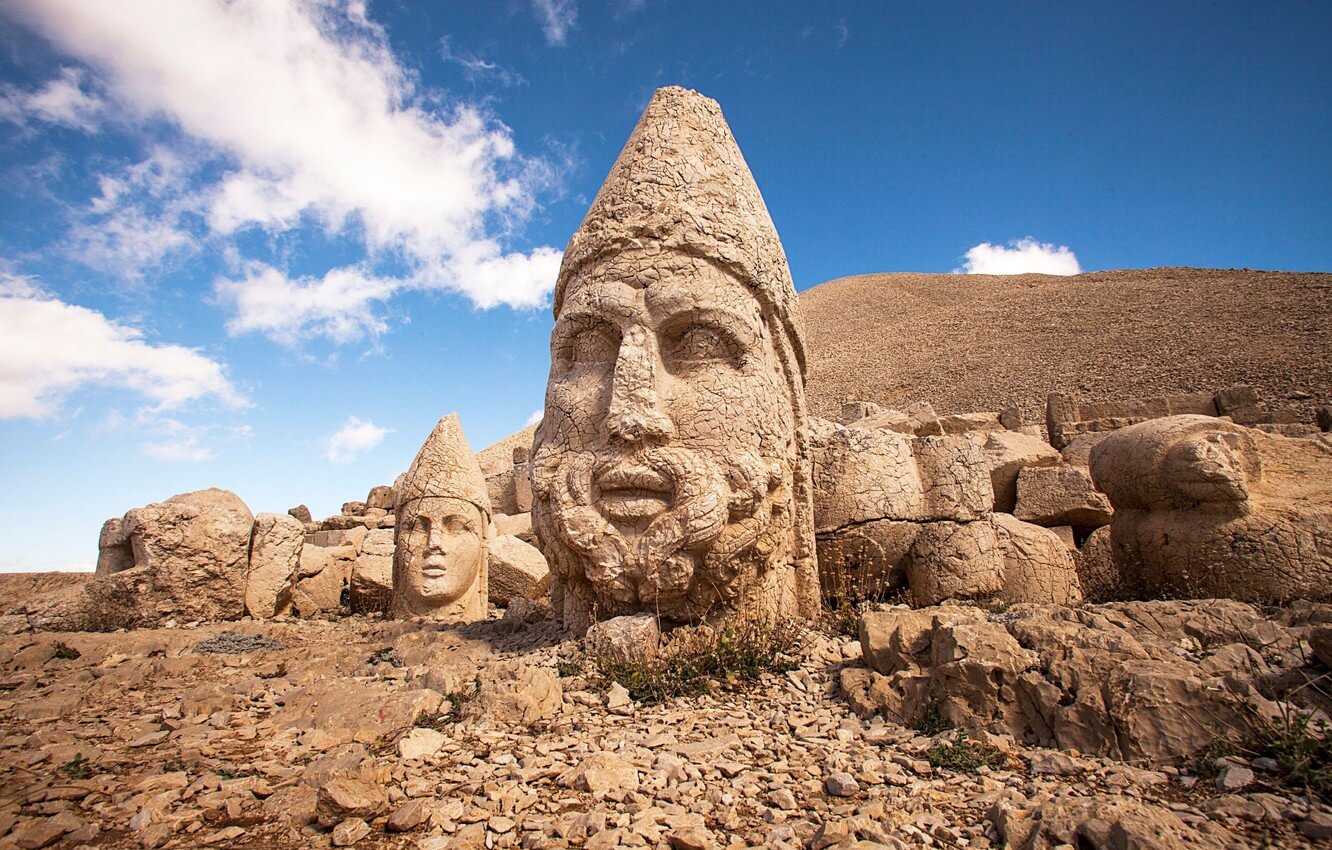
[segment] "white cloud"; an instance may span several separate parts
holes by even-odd
[[[163,410],[210,398],[232,408],[244,408],[248,403],[231,383],[222,364],[189,347],[148,343],[139,329],[108,319],[101,313],[47,296],[31,279],[0,273],[0,419],[47,417],[56,413],[66,396],[84,386],[108,386],[132,390]]]
[[[444,60],[458,65],[462,70],[464,76],[471,82],[492,81],[506,87],[526,84],[526,79],[515,70],[494,62],[488,61],[472,53],[454,48],[450,36],[446,35],[440,38],[440,55]]]
[[[1049,243],[1041,243],[1030,236],[1010,242],[1007,247],[984,242],[976,245],[965,253],[963,266],[954,273],[997,275],[1009,275],[1033,273],[1056,275],[1075,275],[1081,273],[1080,265],[1074,253],[1066,246],[1059,246]]]
[[[231,308],[233,315],[226,325],[230,334],[258,332],[284,345],[295,345],[303,339],[320,336],[336,343],[355,342],[368,335],[374,337],[387,330],[387,322],[375,312],[376,303],[386,301],[401,287],[402,281],[374,276],[354,267],[334,269],[319,279],[303,278],[293,280],[270,266],[256,264],[249,267],[247,276],[240,280],[218,279],[215,288],[218,298]]]
[[[577,14],[577,6],[575,0],[532,0],[533,8],[548,43],[559,47],[566,43],[568,32],[576,26]]]
[[[324,439],[324,457],[333,463],[344,464],[353,461],[363,453],[377,447],[393,429],[377,426],[372,421],[350,416],[339,430]]]
[[[524,428],[541,422],[544,416],[544,409],[538,409],[533,411],[524,424]]]
[[[84,73],[76,68],[64,67],[59,74],[35,91],[25,92],[11,86],[0,87],[0,118],[22,125],[26,124],[29,118],[91,132],[95,130],[105,105],[101,98],[84,90]]]
[[[144,213],[122,175],[108,178],[92,211],[107,214],[100,237],[82,231],[76,240],[92,263],[142,265],[191,246],[181,241],[182,215],[193,210],[214,239],[227,240],[252,227],[277,235],[313,223],[330,235],[356,238],[367,250],[366,260],[319,278],[368,276],[366,269],[385,259],[407,270],[386,292],[419,287],[459,290],[480,306],[542,304],[554,285],[553,248],[510,253],[499,238],[527,217],[552,176],[546,164],[518,156],[510,130],[475,105],[441,102],[437,92],[419,89],[416,73],[398,63],[384,31],[365,17],[365,3],[352,0],[310,0],[275,3],[262,0],[124,0],[113,4],[76,0],[16,0],[7,7],[63,51],[89,65],[126,120],[168,121],[223,166],[211,183],[199,184],[207,170],[175,175],[177,200],[165,194],[156,213]],[[571,0],[541,0],[537,4],[548,39],[563,39],[577,13]],[[270,275],[253,284],[279,283],[274,297],[307,297]],[[305,332],[338,338],[326,321],[300,322]],[[232,327],[259,330],[275,325],[237,314]],[[119,219],[113,214],[125,204],[130,211]],[[290,341],[291,328],[275,331]]]
[[[176,463],[190,463],[211,460],[215,455],[214,444],[219,441],[233,441],[249,439],[254,433],[250,425],[226,425],[217,423],[201,424],[188,424],[175,418],[158,416],[153,410],[139,411],[135,419],[137,425],[152,434],[151,438],[140,444],[140,451],[146,456],[162,461]]]

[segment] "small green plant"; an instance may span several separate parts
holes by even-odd
[[[1006,761],[1004,754],[994,747],[969,740],[963,732],[955,742],[935,741],[925,753],[926,760],[935,768],[964,772],[974,772],[983,767],[996,768],[1002,766]]]
[[[80,651],[62,642],[56,642],[54,645],[54,658],[68,660],[78,659],[81,655]]]
[[[1276,775],[1284,784],[1319,796],[1326,801],[1332,801],[1332,729],[1322,718],[1315,720],[1311,713],[1283,702],[1280,716],[1273,719],[1254,711],[1249,712],[1248,727],[1242,741],[1231,750],[1249,759],[1264,757],[1272,758],[1277,764]]]
[[[953,728],[953,724],[943,715],[941,704],[936,700],[930,700],[926,705],[923,714],[915,729],[926,736],[933,737]]]
[[[73,758],[58,767],[57,770],[61,775],[69,779],[76,780],[81,780],[88,779],[92,772],[89,762],[85,760],[81,753],[76,753]]]
[[[561,660],[556,664],[557,675],[561,678],[566,678],[580,675],[584,669],[584,665],[581,659],[574,659],[570,660]]]
[[[822,600],[822,623],[824,630],[831,634],[858,637],[861,617],[876,603],[890,602],[903,598],[906,590],[896,582],[897,575],[872,575],[864,566],[877,557],[877,553],[854,549],[853,541],[845,541],[853,547],[840,552],[841,558],[827,565],[820,564]],[[862,548],[870,545],[861,539]]]
[[[791,622],[743,615],[714,626],[680,628],[673,632],[659,652],[652,658],[625,657],[615,653],[603,653],[594,658],[596,669],[606,684],[617,682],[626,689],[634,700],[652,703],[682,696],[698,696],[708,691],[714,681],[725,687],[739,687],[756,682],[764,672],[783,673],[799,666],[795,654],[800,628]]]

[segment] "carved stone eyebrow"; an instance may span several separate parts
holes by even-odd
[[[678,324],[683,319],[715,326],[729,333],[747,348],[757,344],[762,337],[761,322],[756,303],[745,296],[754,309],[738,309],[729,303],[730,299],[721,300],[701,299],[686,290],[667,287],[650,287],[646,295],[648,309],[660,328],[667,328]]]

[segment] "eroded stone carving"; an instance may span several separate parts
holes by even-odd
[[[677,621],[700,621],[755,603],[780,616],[812,615],[818,606],[804,400],[804,350],[795,294],[780,242],[755,183],[715,101],[674,86],[657,91],[566,251],[555,294],[552,362],[544,415],[532,448],[533,523],[552,570],[552,604],[566,626],[581,628],[596,620],[646,610]]]
[[[1097,486],[1107,494],[1115,509],[1111,527],[1112,556],[1121,581],[1134,593],[1183,597],[1227,597],[1258,602],[1282,602],[1297,598],[1324,600],[1332,596],[1332,442],[1325,437],[1287,438],[1211,417],[1191,415],[1155,419],[1118,430],[1091,449],[1091,470]]]
[[[463,433],[457,413],[441,418],[404,476],[397,485],[392,612],[397,616],[421,616],[449,622],[472,622],[486,617],[490,509],[485,480]]]

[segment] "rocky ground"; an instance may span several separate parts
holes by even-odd
[[[1029,422],[1043,422],[1046,394],[1063,391],[1086,401],[1110,401],[1185,392],[1212,392],[1240,384],[1256,387],[1271,406],[1296,408],[1311,422],[1314,406],[1332,401],[1332,275],[1193,268],[1162,268],[1088,273],[1071,277],[913,274],[873,274],[837,279],[801,292],[800,301],[808,338],[808,396],[812,413],[835,419],[843,401],[872,401],[895,408],[912,401],[929,401],[941,414],[1019,407]]]
[[[956,730],[932,736],[852,713],[837,686],[843,668],[861,666],[861,648],[856,640],[809,630],[801,639],[798,668],[765,675],[753,688],[640,705],[590,671],[577,643],[563,640],[548,621],[499,620],[455,630],[354,616],[343,620],[240,622],[105,634],[19,634],[0,639],[0,847],[523,847],[996,847],[1304,847],[1332,837],[1332,808],[1266,779],[1258,764],[1228,791],[1172,767],[1157,771],[1060,751],[1031,749],[994,735],[960,742]]]

